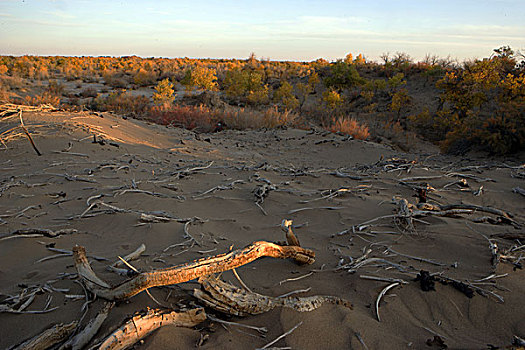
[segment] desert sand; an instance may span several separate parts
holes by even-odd
[[[444,347],[429,342],[437,336],[451,349],[485,349],[487,345],[510,346],[514,336],[525,337],[525,278],[519,261],[524,252],[525,197],[512,188],[525,188],[525,167],[519,157],[500,159],[444,156],[429,145],[427,152],[403,153],[387,146],[318,130],[288,130],[225,131],[204,135],[177,128],[168,128],[107,113],[24,112],[24,121],[42,155],[38,157],[25,136],[11,133],[0,153],[1,186],[0,191],[0,304],[12,306],[8,300],[26,288],[42,287],[42,292],[20,313],[0,312],[0,348],[9,348],[57,323],[88,322],[106,303],[97,297],[83,318],[84,291],[69,254],[46,259],[58,253],[47,248],[71,250],[77,244],[85,247],[89,256],[104,257],[108,261],[89,259],[96,274],[113,286],[127,279],[107,270],[107,266],[144,244],[147,250],[131,264],[141,271],[158,269],[238,249],[258,240],[274,242],[286,240],[280,225],[283,219],[293,220],[293,229],[303,247],[316,251],[315,264],[300,266],[289,260],[262,258],[236,270],[250,290],[273,297],[301,289],[299,296],[331,295],[353,303],[353,311],[340,305],[326,304],[314,311],[302,313],[281,307],[256,316],[230,317],[208,308],[207,313],[221,319],[268,329],[263,335],[252,329],[206,321],[193,328],[162,327],[135,346],[142,349],[193,349],[200,341],[203,349],[258,349],[298,325],[295,330],[272,346],[296,349],[419,349]],[[436,190],[428,190],[428,203],[445,205],[461,203],[499,209],[512,214],[512,219],[496,223],[475,221],[484,216],[497,220],[497,214],[473,210],[453,216],[426,215],[402,219],[398,213],[400,197],[417,204],[415,188],[428,185]],[[91,344],[98,342],[139,311],[160,307],[144,292],[116,304]],[[153,298],[176,310],[201,305],[193,296],[196,280],[169,287],[150,288]],[[435,283],[435,290],[423,292],[420,282],[414,280],[421,269],[479,287],[470,298],[450,284]],[[141,213],[181,219],[199,217],[187,226],[191,238],[184,233],[184,222],[143,222]],[[19,235],[17,229],[77,230],[54,237]],[[375,305],[379,294],[392,282],[366,279],[363,275],[407,281],[389,289],[379,302],[379,322]],[[272,187],[258,207],[254,190],[266,183]],[[18,118],[1,121],[2,132],[18,125]],[[367,258],[381,258],[356,268],[355,261],[367,253]],[[240,286],[231,270],[223,273],[221,279]],[[494,261],[490,244],[497,243],[499,258]],[[101,205],[90,207],[96,200],[119,209]]]

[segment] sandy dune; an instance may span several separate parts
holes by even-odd
[[[264,338],[252,330],[207,321],[194,329],[166,326],[144,340],[140,348],[192,349],[203,336],[209,337],[201,348],[218,349],[251,349],[261,347],[301,322],[301,326],[274,346],[298,349],[372,349],[431,348],[425,343],[438,334],[449,348],[477,349],[510,345],[514,335],[525,337],[525,281],[522,269],[502,260],[494,270],[487,237],[494,240],[502,253],[515,245],[518,249],[509,255],[524,255],[525,198],[511,189],[525,186],[524,169],[518,160],[472,160],[432,154],[402,154],[388,147],[329,133],[303,130],[228,131],[212,134],[200,134],[121,118],[110,114],[56,112],[52,113],[24,113],[24,120],[43,156],[37,156],[24,136],[7,141],[7,150],[0,151],[1,186],[0,191],[0,304],[25,288],[38,285],[46,287],[24,311],[58,308],[43,314],[0,313],[0,348],[8,348],[56,323],[81,319],[84,299],[70,297],[85,294],[80,284],[75,282],[73,260],[69,255],[38,261],[56,254],[45,247],[71,250],[74,245],[83,245],[91,256],[106,257],[109,261],[90,260],[96,274],[113,285],[125,280],[105,267],[144,243],[147,248],[143,256],[132,264],[143,271],[169,266],[242,247],[256,240],[283,241],[285,236],[279,225],[283,219],[292,219],[301,245],[316,251],[316,264],[301,267],[288,260],[261,259],[237,269],[240,276],[253,291],[272,296],[307,288],[301,295],[333,295],[353,302],[354,310],[328,304],[307,314],[279,308],[264,314],[230,320],[269,329]],[[477,211],[454,217],[424,216],[413,222],[414,230],[391,217],[380,219],[365,227],[351,228],[381,216],[393,216],[399,206],[391,201],[395,195],[417,204],[414,186],[428,182],[436,191],[429,193],[429,202],[445,205],[462,203],[501,209],[513,214],[513,224],[474,223],[474,218],[497,215]],[[474,282],[493,274],[504,276],[475,285],[498,295],[468,297],[451,286],[436,282],[435,291],[424,292],[414,278],[421,269],[458,280]],[[144,292],[114,307],[96,338],[102,338],[139,310],[158,306]],[[155,298],[176,309],[197,304],[191,293],[199,284],[191,282],[172,287],[150,289]],[[197,244],[185,237],[183,222],[147,223],[139,221],[141,213],[183,218],[201,217],[188,227]],[[56,237],[11,237],[16,230],[34,228],[79,230]],[[362,279],[362,275],[403,279],[409,283],[391,289],[380,301],[380,323],[375,312],[375,300],[389,282]],[[352,272],[336,267],[349,264],[370,248],[369,257],[380,258],[402,266],[404,273],[381,261],[369,263]],[[254,188],[270,181],[274,187],[259,208],[255,203]],[[105,302],[99,299],[90,304],[84,323],[96,314]],[[100,205],[86,211],[95,200],[125,210],[120,212]],[[18,123],[16,118],[1,124],[3,132]],[[239,285],[231,271],[221,278]],[[101,135],[105,142],[93,143],[93,135]],[[405,255],[429,259],[439,264],[416,260]],[[469,188],[454,183],[465,177]],[[218,318],[229,319],[226,315],[207,310]],[[429,179],[405,179],[421,176]]]

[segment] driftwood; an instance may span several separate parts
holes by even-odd
[[[118,329],[108,337],[104,341],[98,348],[100,350],[110,350],[124,349],[128,348],[155,330],[163,326],[172,325],[183,327],[193,327],[206,320],[206,314],[202,308],[197,308],[182,312],[168,312],[157,310],[148,310],[147,314],[143,316],[139,315],[135,316]]]
[[[287,244],[290,246],[301,246],[295,234],[293,233],[292,228],[293,221],[291,220],[283,219],[281,226],[282,230],[286,233]]]
[[[338,297],[330,296],[292,297],[291,296],[278,298],[267,296],[252,292],[240,289],[215,277],[208,276],[199,278],[202,289],[194,289],[194,296],[210,307],[221,312],[237,316],[255,315],[267,312],[277,307],[285,307],[293,309],[299,312],[307,312],[312,311],[318,308],[324,303],[330,303],[343,306],[352,309],[351,303]]]
[[[401,282],[394,282],[383,289],[378,296],[377,300],[376,298],[375,307],[376,315],[379,322],[380,322],[379,310],[379,306],[381,298],[391,289],[401,284],[399,283]]]
[[[27,235],[38,235],[53,238],[65,234],[73,234],[78,232],[78,230],[74,229],[62,229],[54,231],[49,229],[33,228],[29,229],[21,229],[14,231],[9,234],[9,236],[13,236],[20,235],[20,236]]]
[[[64,344],[60,348],[60,350],[70,349],[75,350],[79,350],[83,348],[88,344],[98,331],[105,320],[108,316],[110,311],[114,305],[114,303],[107,303],[98,314],[85,326],[83,330],[70,339]]]
[[[38,335],[11,349],[12,350],[43,350],[48,349],[57,344],[63,341],[69,337],[75,329],[78,323],[75,321],[65,325],[61,323],[53,326],[45,330],[45,331]]]
[[[136,277],[113,288],[96,276],[89,264],[84,247],[79,246],[73,247],[75,265],[79,275],[84,281],[88,290],[101,297],[108,300],[121,300],[129,298],[151,287],[169,285],[186,282],[204,276],[233,269],[265,256],[284,259],[291,258],[301,264],[312,264],[315,260],[315,253],[310,250],[293,246],[280,246],[269,242],[259,241],[241,249],[228,253],[183,264],[160,270],[140,273]]]

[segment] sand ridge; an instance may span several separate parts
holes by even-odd
[[[345,136],[314,130],[290,130],[226,131],[213,134],[196,134],[190,131],[163,127],[106,113],[24,113],[24,120],[43,156],[37,156],[23,135],[8,142],[0,157],[2,176],[0,207],[2,239],[18,229],[43,228],[52,230],[73,229],[79,232],[54,237],[11,238],[0,241],[1,302],[28,286],[48,284],[27,310],[42,310],[48,302],[58,310],[40,314],[0,314],[1,334],[0,345],[3,349],[34,335],[54,323],[81,319],[83,299],[70,297],[84,294],[81,286],[73,281],[74,266],[71,257],[64,256],[37,262],[56,253],[45,247],[71,250],[75,243],[86,247],[88,254],[106,258],[110,261],[91,260],[94,270],[114,286],[125,279],[105,269],[107,265],[145,243],[147,252],[133,264],[142,270],[156,269],[236,249],[258,240],[282,241],[284,237],[280,224],[283,219],[292,219],[301,244],[317,253],[314,266],[298,266],[287,260],[260,259],[237,270],[247,285],[256,292],[274,297],[295,290],[311,288],[304,295],[333,295],[353,302],[354,310],[328,304],[307,314],[280,308],[261,315],[232,319],[237,322],[268,328],[267,337],[234,326],[225,328],[213,322],[191,330],[167,326],[144,340],[143,348],[192,348],[205,333],[209,336],[202,348],[224,349],[261,347],[298,324],[302,325],[275,346],[289,346],[295,349],[319,349],[364,348],[424,348],[427,340],[439,335],[450,348],[485,348],[487,344],[508,346],[514,335],[525,337],[523,270],[501,261],[494,271],[487,236],[494,240],[502,250],[524,241],[523,228],[505,224],[474,223],[471,219],[488,214],[476,213],[454,217],[429,216],[415,222],[413,232],[391,218],[380,219],[367,227],[353,227],[378,217],[392,215],[397,208],[391,199],[396,196],[417,204],[413,184],[428,183],[437,190],[429,196],[440,204],[464,203],[503,209],[513,214],[515,222],[525,223],[524,198],[511,188],[524,186],[520,161],[474,160],[431,154],[403,154],[385,145],[352,140]],[[477,294],[471,299],[449,285],[436,284],[435,291],[424,292],[413,278],[422,269],[463,281],[479,280],[493,274],[506,276],[478,285],[503,297],[504,303]],[[117,303],[97,336],[108,334],[136,311],[157,306],[144,292],[125,302]],[[168,288],[152,288],[152,295],[175,308],[196,303],[190,292],[198,285],[191,282]],[[150,223],[139,220],[142,213],[183,218],[201,217],[188,228],[200,245],[192,245],[184,235],[184,224],[177,221]],[[337,267],[349,264],[370,249],[369,257],[381,258],[406,267],[406,274],[379,263],[368,264],[351,273]],[[364,275],[400,278],[410,283],[389,290],[380,303],[381,322],[377,321],[374,304],[379,293],[390,283],[359,278]],[[254,189],[268,181],[275,187],[261,204],[262,209],[255,205]],[[84,323],[102,307],[103,300],[96,300],[89,308]],[[85,212],[96,199],[125,211],[118,212],[102,205]],[[444,264],[439,266],[411,259],[399,254],[427,258]],[[229,271],[222,278],[236,285],[237,281]],[[416,177],[429,177],[422,181],[399,180]],[[465,177],[469,188],[455,182]]]

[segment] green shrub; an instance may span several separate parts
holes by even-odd
[[[328,75],[324,80],[326,87],[331,88],[339,89],[339,90],[353,87],[362,85],[366,83],[366,79],[362,78],[353,64],[349,64],[339,60],[331,65],[329,70]]]

